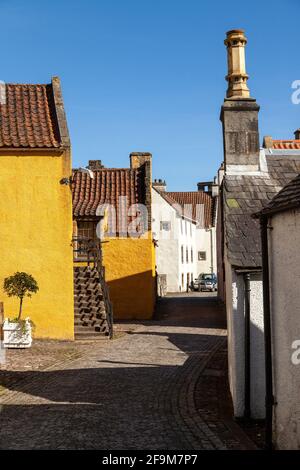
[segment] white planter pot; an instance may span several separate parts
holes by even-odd
[[[31,347],[32,341],[32,334],[31,336],[32,329],[31,324],[29,318],[26,318],[24,322],[23,321],[19,323],[10,321],[9,319],[5,319],[3,326],[3,344],[5,348],[27,348]]]

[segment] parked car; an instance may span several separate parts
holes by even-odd
[[[204,273],[200,275],[199,286],[199,291],[202,291],[207,290],[212,292],[217,291],[217,277],[214,273],[210,274]]]
[[[191,284],[190,288],[195,291],[202,291],[206,290],[212,292],[217,291],[217,278],[216,274],[212,273],[201,273]]]

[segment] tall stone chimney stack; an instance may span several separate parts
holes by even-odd
[[[228,82],[228,87],[225,100],[221,110],[221,114],[220,118],[222,122],[223,132],[224,158],[224,168],[226,174],[231,171],[245,173],[259,170],[259,154],[260,150],[259,145],[258,117],[259,107],[255,99],[251,98],[247,83],[248,76],[246,72],[245,57],[245,46],[247,42],[244,31],[240,29],[228,31],[224,42],[227,48],[228,70],[226,78]]]
[[[228,32],[224,43],[227,47],[228,75],[227,73],[226,80],[228,81],[227,98],[250,98],[250,93],[247,84],[248,76],[246,72],[245,55],[245,47],[247,40],[244,34],[244,30],[232,30]]]

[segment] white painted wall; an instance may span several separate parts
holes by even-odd
[[[234,413],[235,417],[242,417],[244,413],[244,367],[245,363],[244,352],[244,283],[243,274],[237,274],[228,262],[225,255],[225,271],[226,305],[228,336],[228,353],[229,383],[233,401]],[[251,274],[250,289],[251,287],[250,300],[250,333],[251,353],[250,357],[251,365],[251,409],[252,417],[257,419],[264,418],[265,414],[265,388],[264,355],[263,318],[262,283],[261,274]]]
[[[197,274],[196,232],[196,225],[187,219],[182,219],[173,207],[159,194],[157,190],[152,189],[152,224],[153,238],[159,242],[156,248],[156,265],[158,274],[166,274],[167,278],[167,292],[177,292],[186,290],[187,278],[187,274],[190,273],[190,282]],[[161,230],[161,222],[171,222],[171,231]],[[181,246],[183,246],[184,261],[182,264],[181,253]],[[188,263],[186,260],[186,248],[188,248]],[[191,250],[193,250],[193,263],[191,260]]]
[[[300,364],[293,364],[291,355],[295,352],[295,359],[300,359],[300,355],[291,347],[294,341],[300,340],[300,209],[280,213],[273,216],[271,222],[273,229],[269,231],[270,283],[273,360],[274,392],[276,404],[274,408],[274,427],[275,441],[279,449],[300,449]]]
[[[197,227],[196,232],[196,238],[197,260],[197,271],[198,275],[201,273],[208,273],[212,272],[217,273],[216,244],[216,230],[214,226],[210,229],[200,228]],[[200,261],[198,259],[198,251],[206,252],[206,260]]]
[[[179,230],[179,234],[178,239],[180,256],[179,257],[179,285],[181,286],[181,290],[186,290],[188,275],[189,273],[189,284],[197,275],[197,264],[196,241],[196,224],[186,219],[178,219]],[[181,252],[181,247],[183,247],[184,261],[182,264]],[[188,252],[188,259],[186,256],[186,248]],[[193,262],[192,260],[191,251],[193,251]],[[183,276],[183,283],[182,280],[182,274]]]

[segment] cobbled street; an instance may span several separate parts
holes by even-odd
[[[0,384],[4,386],[0,395],[0,449],[162,449],[166,450],[231,449],[250,449],[255,447],[230,417],[230,401],[227,387],[226,326],[224,313],[214,295],[194,293],[166,297],[159,302],[156,321],[135,324],[128,323],[117,325],[119,336],[114,341],[105,340],[89,342],[77,346],[80,350],[79,358],[74,354],[42,370],[0,370]]]

